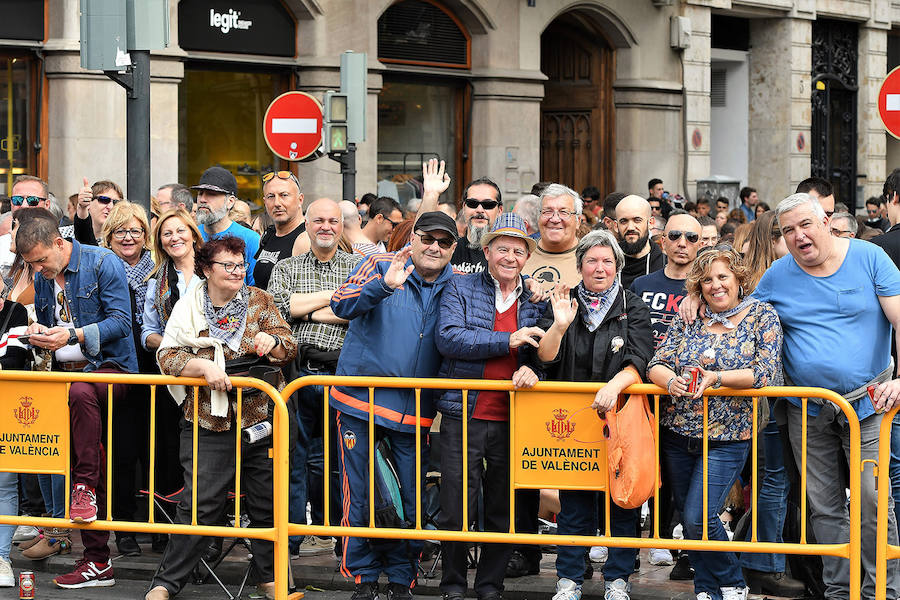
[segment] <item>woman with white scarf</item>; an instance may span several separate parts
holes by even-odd
[[[113,405],[113,468],[112,499],[113,517],[118,520],[133,521],[137,510],[135,496],[138,489],[136,471],[141,468],[141,481],[148,482],[149,456],[149,386],[132,386],[127,401]],[[155,366],[152,355],[139,345],[144,302],[147,288],[146,280],[154,266],[149,247],[149,225],[144,208],[138,204],[122,200],[114,205],[103,224],[100,240],[104,246],[112,250],[123,263],[130,291],[132,311],[132,328],[140,373],[155,373]],[[115,543],[120,554],[127,556],[136,556],[142,553],[133,533],[117,531]]]
[[[205,378],[209,386],[198,390],[198,451],[196,457],[192,454],[194,406],[194,394],[183,386],[169,386],[173,397],[183,410],[184,419],[181,423],[181,454],[184,471],[184,491],[177,512],[178,522],[191,522],[192,476],[194,459],[197,465],[197,519],[199,524],[215,525],[222,514],[234,474],[235,436],[233,428],[247,429],[269,418],[269,401],[266,395],[245,388],[242,395],[241,422],[236,422],[236,395],[226,368],[227,361],[252,359],[275,366],[287,365],[296,355],[296,341],[268,292],[243,284],[247,266],[244,255],[244,242],[233,235],[207,241],[195,256],[195,270],[207,280],[182,297],[172,310],[157,357],[162,372],[169,375]],[[271,436],[254,443],[242,442],[241,453],[243,505],[254,527],[273,526],[272,505],[272,464],[268,454]],[[159,572],[146,599],[163,600],[179,592],[198,561],[205,544],[203,537],[172,535]],[[261,592],[274,598],[273,544],[253,539],[252,552],[261,581]],[[278,387],[284,388],[281,372],[277,371]]]

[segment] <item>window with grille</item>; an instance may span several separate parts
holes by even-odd
[[[378,57],[381,62],[421,65],[464,68],[470,68],[470,38],[459,22],[439,5],[423,0],[402,0],[389,7],[378,20]]]

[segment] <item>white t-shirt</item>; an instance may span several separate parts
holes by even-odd
[[[56,326],[67,328],[74,328],[74,324],[72,320],[70,308],[63,289],[59,285],[54,279],[55,318]],[[80,344],[73,344],[64,346],[54,352],[57,362],[79,362],[87,360],[82,351]]]

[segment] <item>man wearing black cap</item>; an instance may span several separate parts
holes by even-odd
[[[246,285],[255,285],[253,273],[260,240],[259,234],[232,221],[227,215],[237,199],[237,183],[232,173],[218,165],[207,169],[202,175],[198,184],[191,189],[198,190],[196,219],[204,241],[230,235],[242,239],[245,244],[245,259],[249,264],[245,277]]]
[[[449,262],[455,248],[457,237],[455,221],[442,211],[420,214],[410,237],[410,245],[393,255],[381,254],[369,256],[359,264],[331,298],[331,309],[336,317],[350,321],[336,369],[336,375],[408,377],[435,377],[442,361],[436,346],[436,328],[442,292],[453,275]],[[369,389],[333,385],[330,391],[330,406],[336,409],[344,512],[342,525],[367,526],[369,519],[368,501]],[[345,540],[341,571],[346,576],[355,578],[357,587],[352,600],[374,600],[378,595],[378,578],[383,571],[388,577],[387,600],[411,599],[411,589],[416,577],[422,541],[379,540],[353,537]],[[376,436],[389,441],[401,490],[402,510],[394,526],[402,526],[402,522],[414,523],[416,511],[415,492],[417,478],[423,478],[428,461],[426,447],[421,447],[423,472],[415,471],[416,405],[414,390],[405,389],[377,389],[374,394]],[[424,442],[435,415],[432,396],[428,390],[422,390],[418,425]]]

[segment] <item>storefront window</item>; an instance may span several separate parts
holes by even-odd
[[[378,103],[378,165],[379,191],[392,190],[393,186],[384,182],[391,182],[397,185],[398,199],[404,206],[409,199],[416,196],[414,185],[406,182],[413,177],[421,178],[423,161],[433,157],[447,161],[447,171],[452,177],[451,186],[441,199],[456,202],[459,185],[457,170],[458,165],[459,121],[461,94],[461,84],[429,81],[425,82],[390,81],[386,75]]]
[[[242,72],[186,68],[184,79],[179,89],[179,180],[189,185],[196,184],[204,170],[213,165],[221,165],[236,175],[239,197],[261,208],[261,175],[275,168],[281,168],[280,160],[267,148],[262,132],[262,123],[266,109],[272,100],[288,89],[289,76],[279,72]]]
[[[0,188],[8,194],[15,176],[27,172],[30,142],[29,125],[31,88],[29,63],[27,59],[0,56],[0,75],[3,91],[0,101]]]

